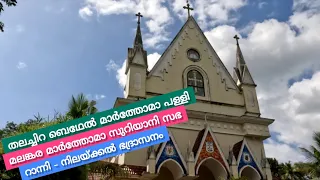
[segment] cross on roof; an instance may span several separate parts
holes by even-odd
[[[138,16],[138,24],[140,24],[140,18],[143,17],[141,13],[139,11],[138,14],[135,15]]]
[[[233,37],[236,39],[237,45],[239,44],[238,41],[240,38],[236,35]]]
[[[184,6],[183,8],[188,10],[188,17],[190,17],[190,10],[194,10],[195,9],[191,8],[189,3],[188,0],[187,1],[187,6]]]

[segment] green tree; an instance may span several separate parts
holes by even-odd
[[[277,159],[273,158],[267,158],[268,162],[269,163],[271,172],[273,177],[280,177],[280,171],[279,173],[280,168],[279,161],[278,163]]]
[[[117,164],[107,162],[103,161],[99,161],[92,163],[88,166],[89,168],[89,174],[92,178],[93,180],[95,174],[100,174],[100,177],[105,180],[114,179],[116,176],[127,177],[127,174],[124,173],[126,172],[122,170],[122,167]]]
[[[299,172],[305,176],[305,177],[312,178],[312,163],[311,163],[297,162],[299,163],[295,163],[294,166],[295,170]]]
[[[300,148],[306,157],[309,162],[310,162],[311,170],[311,175],[315,178],[319,178],[320,176],[320,132],[315,132],[313,136],[313,140],[315,144],[310,146],[309,149],[304,148]]]
[[[4,132],[2,138],[8,137],[28,132],[37,129],[51,125],[55,123],[57,121],[56,120],[55,116],[52,120],[48,119],[47,121],[44,121],[45,118],[42,118],[39,113],[36,117],[34,115],[35,119],[30,119],[26,122],[24,123],[17,124],[13,122],[7,122],[5,128],[1,129],[0,132]],[[5,168],[5,165],[1,155],[1,154],[5,153],[3,151],[2,145],[1,143],[0,152],[0,179],[20,180],[21,180],[21,178],[20,173],[18,168],[7,171]],[[40,122],[39,120],[39,116],[42,120]]]
[[[280,169],[281,179],[290,180],[302,180],[304,178],[302,173],[298,172],[292,165],[290,161],[288,163],[284,163],[280,165]]]
[[[93,114],[97,112],[97,108],[95,106],[96,102],[94,101],[89,101],[83,93],[81,93],[76,97],[72,96],[71,100],[69,102],[69,111],[67,112],[67,116],[69,116],[74,119],[89,115],[89,114]]]
[[[80,118],[86,116],[90,114],[93,114],[97,112],[97,108],[95,107],[96,103],[95,101],[89,101],[83,93],[78,94],[76,97],[72,96],[68,106],[69,106],[68,112],[66,114],[69,118],[70,119],[75,119]],[[60,173],[63,178],[67,180],[77,179],[82,180],[83,180],[87,179],[89,166],[88,165],[84,165],[79,167],[73,168],[69,170],[63,171]]]
[[[17,2],[17,0],[0,0],[0,14],[4,11],[4,7],[3,3],[8,6],[16,6]],[[0,31],[3,32],[4,30],[4,24],[1,20],[0,22]]]

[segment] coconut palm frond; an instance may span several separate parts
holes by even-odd
[[[300,148],[300,149],[306,158],[307,161],[312,162],[315,160],[314,154],[309,150],[305,148]],[[311,146],[310,149],[314,149],[312,147],[314,146]]]

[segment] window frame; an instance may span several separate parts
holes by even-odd
[[[194,69],[187,71],[187,86],[190,87],[196,88],[198,89],[202,89],[203,91],[203,96],[200,97],[205,97],[206,93],[205,91],[205,87],[204,83],[205,85],[204,79],[201,73],[198,71]],[[199,81],[197,80],[201,81],[200,85],[198,85],[198,82],[194,82],[190,83],[190,79],[188,78],[194,78],[194,81]],[[193,73],[195,72],[196,74]],[[199,76],[201,77],[196,77]],[[199,94],[198,96],[200,96]]]
[[[195,63],[196,62],[202,61],[201,60],[201,56],[198,50],[194,48],[189,48],[188,50],[187,48],[186,54],[187,58],[191,61]],[[194,51],[198,54],[199,58],[200,59],[194,60],[196,59],[189,58],[189,51]]]
[[[206,73],[201,67],[193,65],[191,65],[184,69],[182,77],[184,89],[188,87],[188,78],[187,76],[190,71],[194,70],[198,71],[201,75],[203,79],[204,91],[204,95],[206,96],[200,96],[196,95],[196,99],[203,100],[211,101],[210,100],[210,92],[209,81],[208,77]]]

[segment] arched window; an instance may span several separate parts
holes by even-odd
[[[195,94],[195,95],[200,96],[205,96],[204,84],[204,80],[202,75],[196,70],[192,70],[187,73],[187,86],[189,87],[193,87]]]

